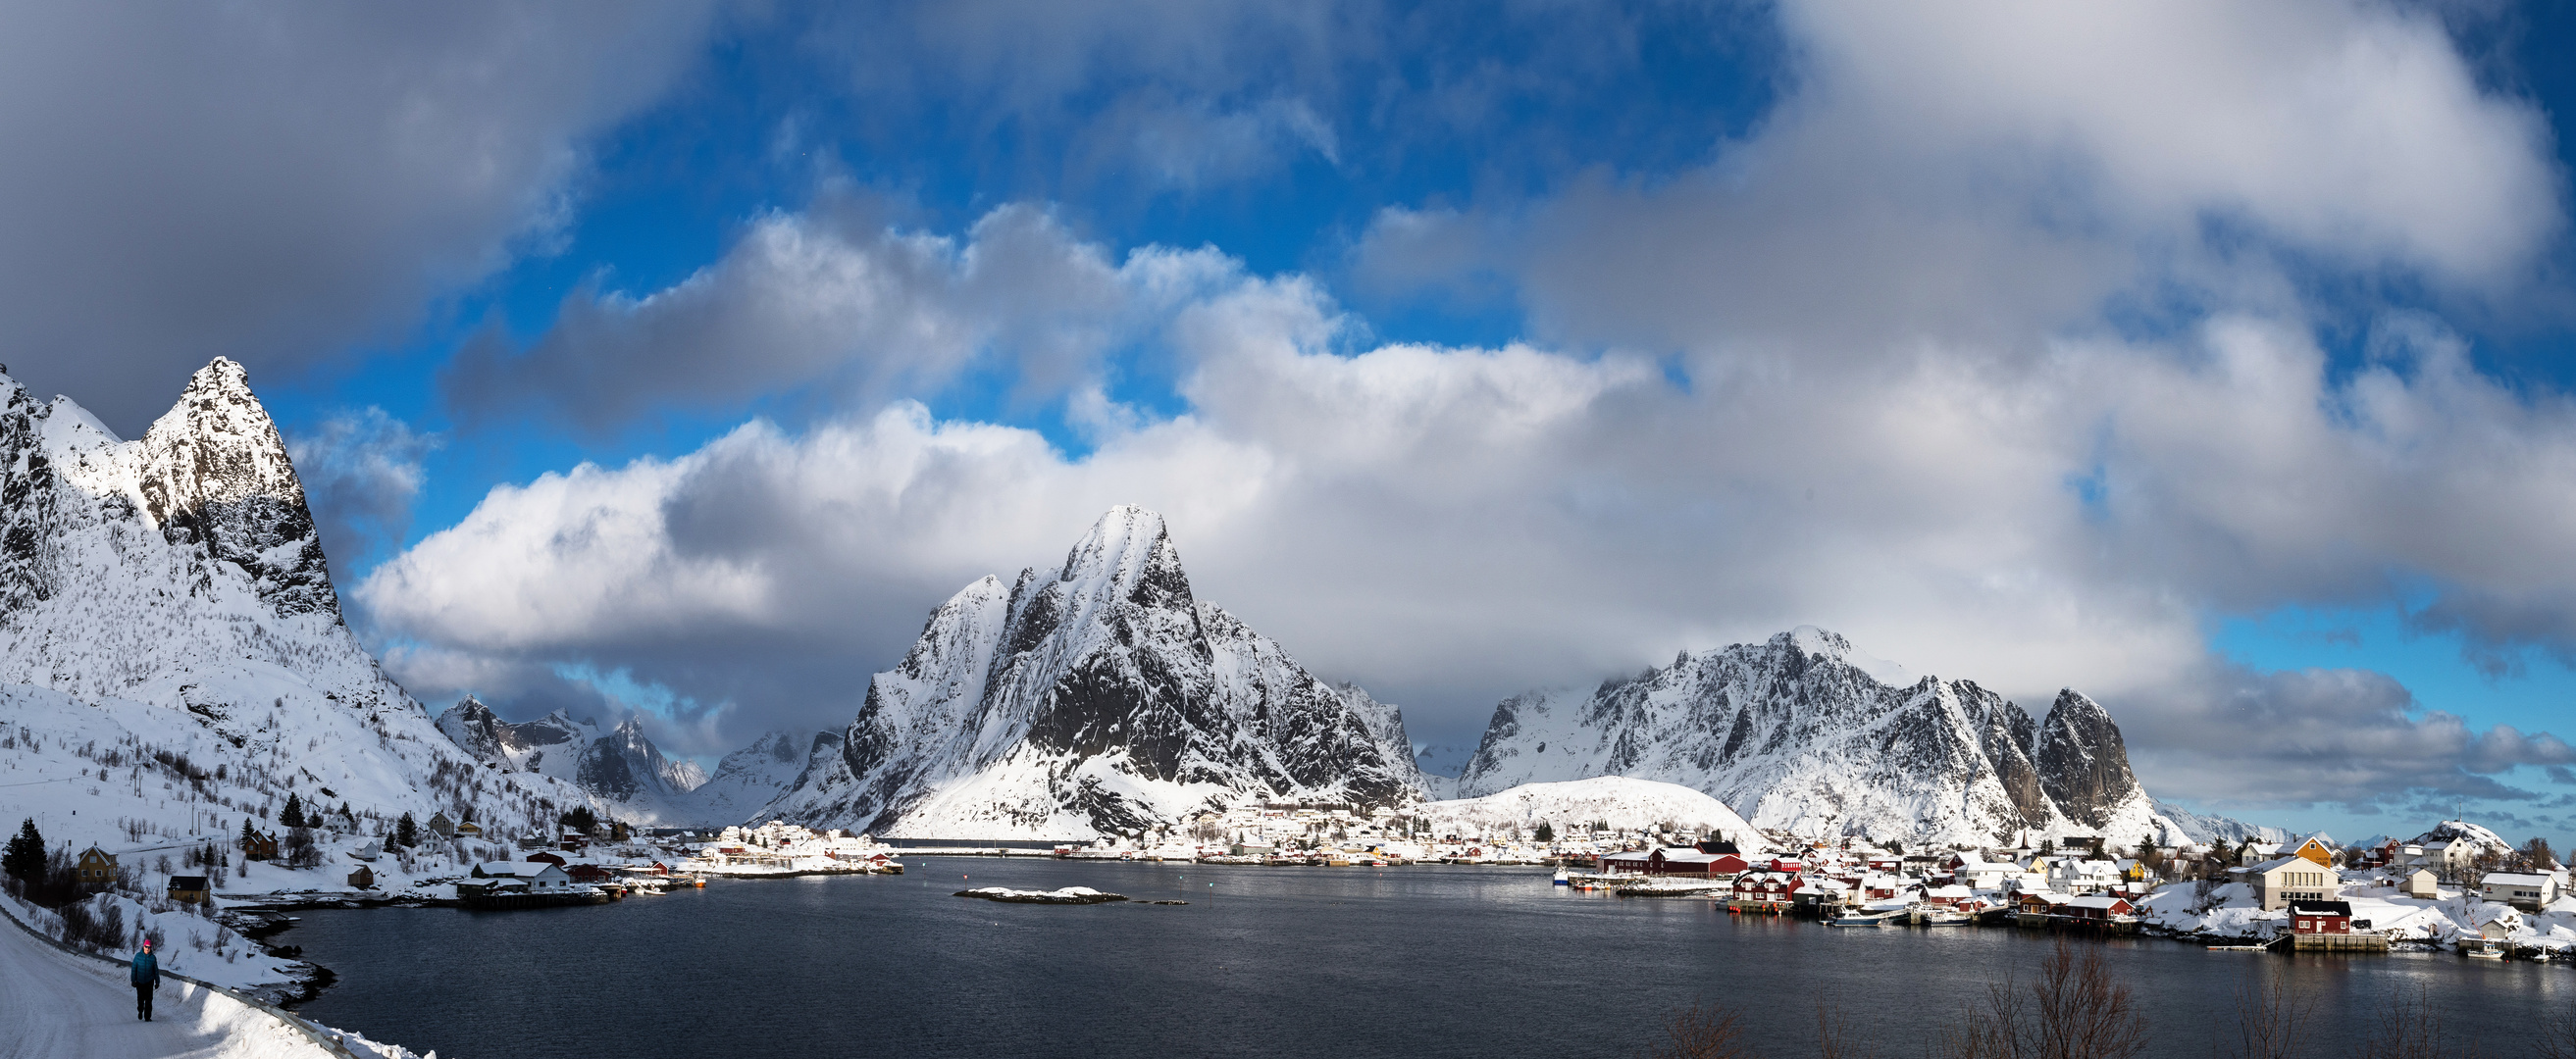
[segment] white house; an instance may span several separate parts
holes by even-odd
[[[2507,904],[2529,911],[2536,911],[2560,897],[2559,879],[2550,874],[2493,872],[2484,877],[2482,887],[2485,900]]]
[[[1963,858],[1952,867],[1953,882],[1980,891],[1992,891],[2001,890],[2005,877],[2022,874],[2020,868],[2012,863],[1975,860],[1967,860]]]
[[[2334,900],[2339,898],[2341,882],[2338,871],[2302,856],[2293,855],[2277,858],[2245,869],[2245,878],[2254,888],[2260,899],[2260,907],[2267,911],[2282,909],[2291,900]]]
[[[2437,884],[2438,880],[2436,873],[2430,869],[2419,867],[2404,876],[2403,891],[2409,898],[2432,899],[2438,896]]]
[[[571,879],[562,867],[548,862],[534,861],[517,862],[489,862],[476,865],[471,873],[474,878],[494,879],[504,884],[513,883],[523,884],[531,892],[565,889],[571,887]]]

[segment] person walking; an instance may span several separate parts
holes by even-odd
[[[160,977],[150,939],[145,939],[133,960],[130,975],[130,979],[137,992],[138,1018],[145,1021],[152,1021],[153,996]]]

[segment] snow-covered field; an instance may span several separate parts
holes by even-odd
[[[1533,828],[1542,821],[1562,830],[1572,824],[1605,823],[1613,830],[1627,831],[1671,824],[1684,833],[1721,833],[1748,854],[1770,851],[1769,842],[1750,824],[1719,800],[1693,789],[1675,784],[1613,776],[1570,781],[1526,784],[1480,798],[1425,803],[1414,810],[1440,833],[1493,834],[1512,827]]]

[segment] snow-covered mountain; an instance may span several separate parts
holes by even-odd
[[[795,783],[816,753],[837,759],[841,737],[827,733],[802,735],[773,730],[721,759],[712,777],[675,802],[670,822],[717,825],[753,822],[751,818]]]
[[[1852,835],[1917,843],[1973,845],[2064,835],[2101,835],[2125,844],[2177,830],[2161,818],[2129,769],[2119,730],[2101,706],[2069,689],[2041,719],[1970,681],[1917,677],[1859,652],[1838,634],[1803,626],[1760,643],[1680,655],[1672,664],[1590,689],[1523,694],[1500,704],[1459,782],[1458,794],[1473,798],[1528,783],[1616,775],[1678,783],[1712,795],[1763,828],[1821,836]]]
[[[2194,812],[2158,799],[2153,806],[2157,814],[2175,825],[2185,837],[2198,844],[2234,846],[2247,841],[2276,845],[2290,841],[2292,834],[2283,828],[2250,824],[2227,816]]]
[[[1675,784],[1613,776],[1602,776],[1581,780],[1527,784],[1478,798],[1429,802],[1418,807],[1413,813],[1431,822],[1435,834],[1492,835],[1506,828],[1534,829],[1539,822],[1551,823],[1560,833],[1573,824],[1602,823],[1621,831],[1670,825],[1683,834],[1718,834],[1749,855],[1772,851],[1772,843],[1724,803],[1697,790]]]
[[[895,669],[876,674],[835,759],[816,753],[809,769],[762,815],[894,835],[951,838],[1080,838],[1167,822],[1203,808],[1268,796],[1388,804],[1418,799],[1421,786],[1398,713],[1354,687],[1329,685],[1302,668],[1285,650],[1212,604],[1197,601],[1159,514],[1124,505],[1107,513],[1054,571],[1025,570],[1009,585],[990,575],[969,585],[934,611],[918,641]]]
[[[576,721],[560,710],[529,722],[505,722],[471,694],[440,715],[436,726],[461,748],[494,766],[548,776],[575,785],[615,818],[641,823],[703,823],[688,797],[708,781],[696,763],[668,758],[645,736],[638,720],[630,718],[603,734],[592,720]]]
[[[121,440],[67,397],[43,403],[0,374],[0,730],[15,725],[14,739],[0,738],[0,763],[11,773],[12,797],[53,836],[106,840],[99,831],[121,816],[157,833],[272,810],[290,794],[356,816],[475,808],[479,819],[504,828],[538,820],[579,795],[559,783],[496,775],[457,751],[347,630],[303,491],[280,438],[239,365],[219,358],[193,375],[176,405],[135,441]],[[187,789],[143,782],[140,771],[108,783],[108,757],[130,770],[157,769]]]

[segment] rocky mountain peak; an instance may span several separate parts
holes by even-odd
[[[1076,599],[1123,600],[1143,606],[1167,609],[1188,609],[1193,602],[1188,581],[1161,514],[1135,505],[1120,505],[1106,512],[1068,554],[1056,580],[1069,588],[1068,596]]]
[[[834,762],[817,756],[769,812],[816,825],[949,837],[1077,837],[1156,824],[1222,802],[1276,795],[1383,804],[1418,796],[1421,783],[1395,709],[1315,678],[1281,649],[1217,607],[1195,599],[1163,519],[1147,509],[1122,505],[1100,518],[1051,578],[1026,570],[1005,595],[997,578],[978,579],[936,610],[900,666],[875,676]]]
[[[1760,826],[1823,835],[1853,834],[1942,843],[1993,842],[2021,834],[2106,834],[2128,843],[2166,827],[2130,772],[2117,728],[2099,704],[2068,690],[2045,724],[1975,681],[1919,678],[1824,629],[1802,626],[1763,641],[1681,656],[1671,665],[1585,689],[1532,692],[1503,701],[1458,783],[1461,797],[1484,796],[1523,783],[1621,776],[1678,783],[1717,797]]]

